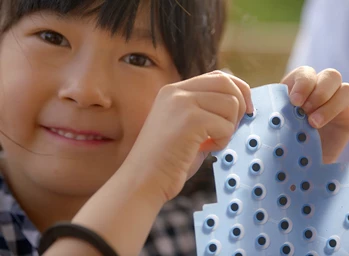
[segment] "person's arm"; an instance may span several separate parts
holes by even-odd
[[[220,150],[227,145],[239,122],[246,112],[252,113],[254,109],[248,84],[237,78],[220,71],[216,71],[173,84],[164,86],[160,91],[131,151],[121,167],[113,176],[81,209],[71,221],[90,229],[101,236],[122,256],[136,256],[140,251],[155,219],[163,204],[178,195],[185,183],[198,169],[208,152]],[[66,238],[59,240],[46,251],[45,256],[82,255],[96,256],[100,254],[89,245],[75,239]]]
[[[120,255],[138,255],[143,245],[153,223],[165,200],[157,190],[156,184],[151,184],[152,180],[141,176],[150,173],[145,170],[146,166],[135,166],[122,166],[112,178],[90,199],[72,220],[73,223],[79,224],[92,230],[98,234],[108,242],[115,250]],[[63,255],[86,256],[100,256],[100,253],[89,244],[77,239],[69,238],[64,238],[59,240],[55,243],[45,252],[44,256],[59,256]]]

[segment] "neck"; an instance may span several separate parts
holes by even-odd
[[[55,223],[59,221],[70,221],[84,204],[88,199],[88,197],[58,194],[54,192],[41,187],[29,179],[15,167],[9,171],[8,167],[1,170],[6,170],[3,175],[13,195],[19,204],[39,231],[42,232]]]

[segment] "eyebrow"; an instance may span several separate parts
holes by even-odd
[[[159,36],[155,34],[152,33],[151,30],[143,28],[136,28],[136,27],[132,29],[132,32],[129,39],[127,40],[138,41],[149,41],[155,44],[155,45],[159,44],[162,45],[163,43],[163,42]]]

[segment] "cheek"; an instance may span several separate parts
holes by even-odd
[[[124,77],[120,76],[121,81],[128,81],[128,84],[133,86],[121,87],[121,95],[119,105],[122,115],[122,120],[125,132],[131,139],[130,143],[133,144],[139,133],[146,119],[159,92],[163,86],[177,82],[180,80],[179,76],[174,67],[166,72],[156,72],[148,74],[144,74],[141,76],[135,76],[130,79],[129,77]]]
[[[126,101],[122,104],[122,120],[124,128],[125,134],[131,139],[133,144],[140,131],[151,109],[154,100],[156,96],[156,92],[152,94],[148,92],[134,97],[133,100],[130,99]]]
[[[158,81],[153,83],[153,82],[143,76],[140,82],[136,78],[132,78],[133,81],[129,82],[134,86],[122,87],[120,91],[119,91],[123,97],[119,97],[119,101],[118,105],[120,112],[122,125],[124,129],[125,138],[129,144],[133,144],[139,133],[152,107],[154,101],[157,95],[163,84]]]
[[[1,130],[14,140],[22,143],[28,139],[28,132],[32,130],[36,124],[36,118],[44,102],[44,97],[47,97],[45,86],[45,67],[36,67],[36,63],[30,61],[24,50],[19,47],[21,46],[4,48],[5,46],[1,48],[0,57],[0,116]],[[32,70],[41,70],[35,72]],[[21,72],[16,72],[17,70]]]

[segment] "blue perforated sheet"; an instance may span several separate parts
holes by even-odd
[[[324,255],[349,255],[349,164],[341,164],[323,165],[320,140],[318,132],[310,126],[302,110],[290,104],[286,85],[272,84],[252,89],[252,98],[256,109],[253,116],[245,116],[241,122],[239,128],[232,138],[228,146],[223,151],[212,153],[218,160],[213,164],[217,196],[217,203],[204,205],[202,211],[194,213],[197,254],[201,256],[207,255],[242,256],[268,255],[272,256],[283,255],[309,256]]]

